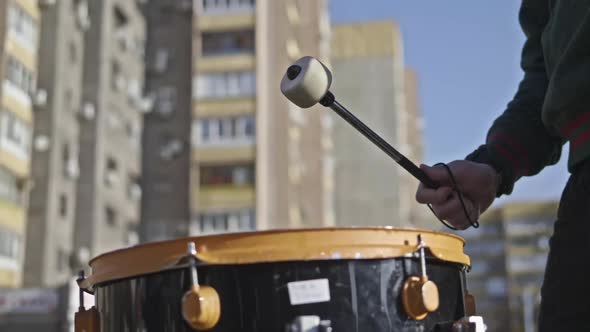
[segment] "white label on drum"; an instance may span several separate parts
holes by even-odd
[[[311,280],[293,282],[287,283],[289,295],[291,305],[296,305],[314,303],[326,302],[330,301],[329,283],[328,279],[317,279]]]

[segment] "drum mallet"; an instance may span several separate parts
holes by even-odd
[[[332,75],[329,69],[318,60],[309,56],[300,59],[288,68],[282,79],[280,87],[283,94],[292,102],[296,105],[302,108],[308,108],[313,106],[319,102],[322,105],[330,108],[366,137],[406,170],[426,186],[435,189],[440,187],[418,167],[389,144],[337,101],[334,95],[329,91],[332,81]]]

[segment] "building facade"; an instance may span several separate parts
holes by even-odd
[[[17,287],[21,285],[23,267],[27,217],[28,197],[31,180],[31,141],[34,120],[33,111],[36,91],[39,30],[41,15],[35,1],[25,0],[10,0],[0,2],[0,37],[0,76],[2,80],[0,87],[0,249],[0,287]]]
[[[483,215],[480,228],[457,233],[466,239],[465,252],[471,257],[472,269],[468,275],[468,289],[476,298],[478,313],[484,317],[489,331],[536,332],[540,300],[540,288],[542,284],[549,246],[549,239],[552,233],[558,204],[555,200],[545,202],[530,202],[508,203],[488,211]]]
[[[329,29],[326,2],[313,0],[295,1],[245,0],[223,1],[202,0],[197,2],[195,15],[192,150],[191,185],[191,234],[198,234],[276,228],[321,226],[333,224],[331,186],[329,123],[319,110],[298,110],[280,94],[279,82],[289,64],[304,55],[311,55],[327,60]]]
[[[147,28],[145,90],[147,95],[153,96],[154,104],[151,111],[145,115],[142,139],[142,168],[141,241],[144,242],[187,235],[190,217],[190,188],[191,147],[190,143],[192,116],[192,107],[193,44],[193,5],[192,0],[175,1],[163,0],[148,1],[144,7]]]
[[[72,275],[70,263],[74,253],[72,241],[74,234],[77,182],[79,174],[78,155],[79,122],[82,105],[82,81],[84,46],[84,34],[90,24],[86,2],[59,1],[51,4],[49,3],[40,5],[41,17],[39,54],[43,55],[39,59],[38,87],[33,140],[32,171],[33,185],[30,195],[23,285],[35,287],[55,286],[64,282]]]
[[[146,111],[142,91],[144,76],[145,21],[137,1],[106,0],[88,2],[90,25],[84,36],[82,111],[79,126],[79,155],[80,175],[77,188],[77,201],[75,213],[76,224],[74,231],[74,254],[88,253],[92,256],[138,242],[138,227],[140,212],[141,189],[139,185],[141,173],[141,136],[143,112]]]
[[[483,316],[489,331],[511,331],[508,318],[510,314],[507,269],[506,232],[501,209],[494,209],[485,213],[480,220],[480,227],[476,229],[471,228],[466,231],[456,233],[466,240],[465,251],[472,261],[472,267],[467,276],[467,286],[469,293],[475,297],[477,314]]]
[[[550,202],[534,202],[518,204],[508,204],[503,207],[503,217],[506,233],[506,241],[508,284],[511,332],[533,332],[538,330],[537,322],[540,302],[540,289],[543,281],[549,246],[549,239],[553,232],[553,225],[555,221],[559,202],[552,201]]]
[[[332,90],[336,99],[399,151],[416,163],[422,159],[419,105],[417,99],[417,80],[415,74],[405,69],[403,54],[403,44],[399,27],[393,22],[386,21],[336,25],[333,29],[332,52],[333,76]],[[421,221],[414,209],[424,209],[413,202],[417,183],[407,172],[342,119],[336,117],[333,130],[335,167],[335,207],[337,224],[345,226],[381,225],[402,226],[419,226]]]

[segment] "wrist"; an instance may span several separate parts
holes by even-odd
[[[475,151],[466,157],[466,159],[475,162],[487,165],[493,170],[493,184],[495,192],[495,196],[499,197],[504,194],[510,194],[512,191],[513,181],[510,181],[511,177],[507,174],[505,169],[492,157],[486,145],[482,145]]]

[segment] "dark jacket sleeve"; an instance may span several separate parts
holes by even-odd
[[[491,165],[502,175],[502,183],[498,192],[498,196],[511,193],[515,182],[521,177],[537,174],[546,166],[554,164],[559,160],[564,140],[548,131],[542,121],[542,108],[548,84],[548,75],[546,71],[541,43],[541,36],[544,28],[549,18],[549,6],[547,1],[533,0],[524,0],[520,8],[519,19],[526,38],[522,53],[521,65],[524,72],[524,77],[520,83],[517,93],[509,104],[503,114],[496,119],[488,133],[485,145],[480,146],[476,151],[469,155],[466,159]]]

